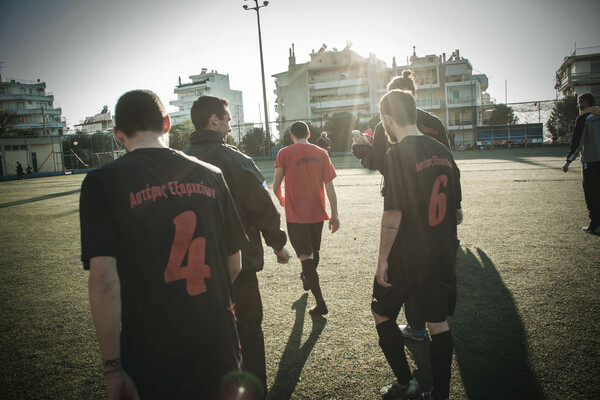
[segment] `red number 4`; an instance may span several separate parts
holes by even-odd
[[[174,218],[173,222],[176,228],[168,263],[164,272],[164,278],[166,283],[182,280],[186,280],[186,288],[189,295],[194,296],[206,292],[206,288],[205,279],[211,277],[211,271],[209,266],[205,264],[205,257],[206,241],[204,237],[192,238],[195,231],[197,220],[195,213],[191,211],[185,211]],[[188,253],[188,266],[181,265],[186,253]]]
[[[445,175],[438,176],[433,185],[430,201],[429,208],[428,221],[430,226],[434,227],[441,223],[445,216],[446,212],[446,208],[447,202],[445,193],[439,191],[442,184],[445,189],[449,178]]]

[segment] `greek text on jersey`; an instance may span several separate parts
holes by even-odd
[[[215,189],[204,185],[203,182],[197,183],[181,183],[178,181],[170,181],[166,184],[158,185],[153,185],[147,184],[145,188],[135,193],[130,191],[130,205],[132,209],[146,201],[151,201],[155,202],[159,199],[167,199],[170,197],[182,197],[186,196],[189,197],[195,194],[202,195],[216,199],[216,194]]]

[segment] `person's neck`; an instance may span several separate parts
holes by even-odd
[[[411,136],[418,136],[422,135],[422,134],[415,125],[411,125],[404,127],[396,126],[395,131],[394,129],[393,133],[397,140],[397,142],[399,142],[406,137]]]
[[[307,138],[303,138],[299,139],[297,137],[294,141],[295,144],[298,143],[308,144],[308,142]]]
[[[131,152],[138,149],[149,148],[168,148],[168,134],[162,134],[150,131],[146,131],[144,132],[137,132],[135,136],[131,138],[127,138],[124,144],[127,150],[127,151]]]

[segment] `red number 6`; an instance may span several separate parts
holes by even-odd
[[[441,175],[437,177],[434,183],[432,190],[429,207],[428,221],[430,226],[434,227],[441,223],[445,217],[447,201],[445,193],[439,191],[442,184],[445,189],[447,185],[448,179],[447,175]]]

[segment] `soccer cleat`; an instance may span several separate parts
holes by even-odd
[[[427,391],[429,392],[423,392],[421,395],[420,400],[434,400],[432,395],[432,391]],[[445,400],[451,400],[449,398]]]
[[[327,306],[324,304],[320,305],[317,305],[308,310],[311,315],[318,315],[323,316],[321,315],[326,315],[328,312]]]
[[[303,288],[303,290],[308,291],[309,289],[308,282],[307,282],[303,272],[300,275],[300,279],[302,280]]]
[[[408,338],[417,341],[423,341],[426,339],[427,333],[426,329],[418,330],[413,329],[408,325],[398,325],[398,326],[402,333],[405,338]]]
[[[600,225],[592,223],[590,223],[587,227],[583,227],[582,230],[585,232],[595,234],[600,234]]]
[[[407,384],[403,385],[398,383],[397,379],[391,384],[381,389],[380,393],[382,396],[383,400],[410,399],[419,399],[421,395],[418,383],[415,378],[412,378]]]

